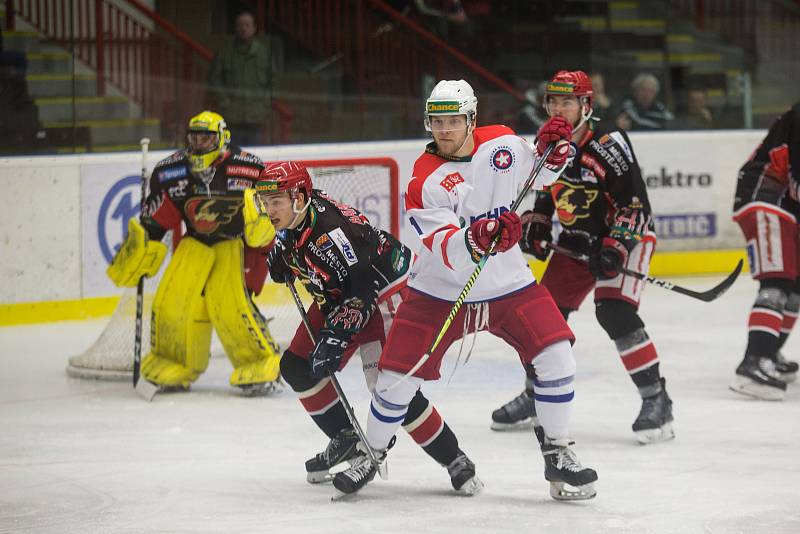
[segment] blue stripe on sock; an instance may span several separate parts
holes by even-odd
[[[380,421],[384,423],[391,423],[402,422],[406,416],[406,411],[401,415],[394,417],[387,416],[382,414],[376,410],[375,406],[371,404],[370,406],[372,415],[376,417]]]
[[[574,382],[574,374],[564,378],[554,380],[546,381],[540,381],[536,378],[534,378],[534,385],[537,387],[558,387],[569,384]]]
[[[569,393],[560,395],[544,395],[536,393],[535,392],[534,399],[542,402],[559,403],[563,403],[572,401],[574,397],[574,391]]]
[[[379,396],[376,391],[373,396],[374,401],[381,406],[387,409],[396,411],[399,410],[407,410],[408,405],[395,404],[388,401]]]

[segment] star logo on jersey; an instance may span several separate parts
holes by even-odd
[[[496,148],[491,155],[490,162],[492,167],[495,172],[508,172],[514,161],[514,155],[510,147],[506,146],[502,146]]]
[[[551,194],[554,200],[558,217],[562,225],[566,226],[570,226],[580,219],[588,218],[591,213],[591,206],[600,193],[596,190],[588,190],[581,185],[572,184],[559,181],[550,186]]]

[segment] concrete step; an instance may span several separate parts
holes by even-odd
[[[92,147],[123,145],[137,145],[142,137],[149,137],[153,143],[161,142],[160,121],[155,118],[142,119],[100,120],[90,120],[73,122],[67,121],[44,122],[43,127],[51,129],[87,128],[89,132],[89,141]]]
[[[34,31],[3,31],[3,49],[5,50],[32,53],[40,52],[41,46],[41,35]]]
[[[58,74],[31,74],[26,77],[28,86],[29,93],[32,98],[51,97],[68,97],[74,95],[80,97],[92,97],[96,95],[96,77],[90,74],[84,75]]]
[[[131,107],[127,98],[122,96],[95,97],[54,97],[38,98],[33,101],[38,106],[40,120],[44,122],[96,120],[125,119],[131,117]]]
[[[73,59],[70,54],[66,52],[39,52],[26,55],[28,63],[28,74],[69,74],[72,70]]]

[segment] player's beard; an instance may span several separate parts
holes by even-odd
[[[469,133],[466,131],[462,133],[449,135],[447,140],[437,140],[436,142],[438,151],[445,156],[453,157],[457,152],[461,150],[466,143]]]

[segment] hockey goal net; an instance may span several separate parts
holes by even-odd
[[[399,178],[397,163],[391,158],[360,158],[356,159],[300,160],[309,170],[316,188],[325,190],[331,197],[352,206],[367,216],[373,225],[399,235]],[[136,287],[124,291],[110,319],[94,343],[83,353],[70,357],[66,370],[72,377],[112,380],[129,380],[132,375],[136,303]],[[268,320],[271,333],[282,349],[286,347],[300,322],[300,318],[287,288],[268,279],[261,294],[255,300],[262,313]],[[142,351],[144,356],[149,348],[151,305],[168,258],[155,278],[145,280]],[[298,288],[306,303],[310,300],[298,283]]]

